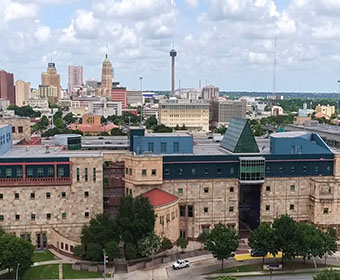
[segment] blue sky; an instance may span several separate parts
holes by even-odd
[[[0,67],[15,74],[15,79],[23,79],[31,82],[35,88],[39,85],[41,72],[45,70],[48,62],[52,59],[61,75],[62,87],[67,87],[67,65],[84,65],[84,78],[100,78],[101,64],[107,51],[114,68],[116,80],[130,89],[139,87],[139,77],[143,76],[144,88],[169,90],[170,85],[170,61],[169,52],[173,39],[178,53],[176,64],[176,85],[180,78],[182,87],[197,87],[199,82],[213,84],[224,90],[233,91],[272,91],[274,39],[277,36],[277,90],[282,91],[301,91],[324,92],[336,91],[337,85],[336,81],[340,78],[340,20],[338,16],[340,9],[340,1],[328,0],[142,0],[0,0],[0,30],[3,39],[0,48]]]

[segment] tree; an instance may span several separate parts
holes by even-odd
[[[127,259],[135,259],[137,256],[137,248],[134,244],[130,243],[125,243],[124,247],[125,255]]]
[[[148,258],[153,257],[159,251],[161,244],[159,237],[153,232],[150,232],[141,239],[139,240],[138,245],[138,251],[141,255],[146,257]]]
[[[112,261],[114,258],[119,256],[120,249],[119,246],[118,242],[114,241],[116,240],[112,240],[107,243],[106,243],[105,247],[106,253],[110,261]]]
[[[25,106],[19,107],[15,105],[9,105],[7,109],[8,110],[14,110],[16,115],[24,117],[39,117],[41,116],[41,112],[37,112],[32,109],[33,108],[29,106]]]
[[[74,256],[79,257],[83,257],[85,253],[85,249],[83,245],[78,245],[74,247],[72,251],[74,255]]]
[[[252,250],[256,251],[258,254],[263,256],[262,263],[263,265],[264,263],[264,257],[269,253],[273,254],[274,256],[278,253],[277,249],[275,245],[275,237],[274,230],[272,229],[268,223],[262,222],[261,222],[258,228],[251,232],[251,234],[249,238],[248,243]]]
[[[126,243],[138,244],[138,241],[146,236],[154,230],[155,219],[155,215],[154,210],[148,199],[142,196],[134,198],[131,195],[120,198],[120,203],[115,221],[121,237],[123,242]]]
[[[33,263],[33,258],[34,246],[30,242],[25,239],[21,238],[11,234],[2,234],[0,237],[0,269],[4,269],[13,270],[17,269],[17,265],[20,264],[19,269],[21,276]]]
[[[145,125],[147,129],[151,129],[152,128],[158,124],[157,118],[155,116],[151,116],[145,121]]]
[[[333,255],[337,250],[336,236],[336,232],[334,229],[330,229],[326,232],[324,234],[323,232],[321,237],[323,241],[323,249],[325,261],[325,264],[326,266],[327,256]]]
[[[0,228],[0,238],[4,233],[5,235],[5,232],[1,226]]]
[[[340,280],[340,272],[330,269],[328,271],[328,269],[320,272],[312,279],[317,280]]]
[[[290,260],[291,259],[295,258],[297,251],[297,223],[288,215],[283,215],[274,221],[273,226],[274,231],[276,239],[275,238],[276,244],[276,248],[278,251],[282,251],[282,262],[286,258]]]
[[[186,249],[188,244],[188,240],[184,239],[186,238],[181,237],[180,236],[176,242],[176,245],[182,249],[182,251],[183,253],[185,248]]]
[[[113,136],[124,136],[127,134],[123,132],[122,129],[118,128],[113,128],[110,133],[112,137]]]
[[[55,127],[61,129],[65,128],[65,126],[61,118],[56,118],[58,119],[55,119],[54,123]]]
[[[223,260],[233,256],[238,247],[239,237],[236,232],[235,229],[227,227],[226,225],[219,224],[208,234],[207,239],[204,244],[205,249],[211,252],[215,258],[222,261],[222,271],[223,269]]]
[[[206,240],[208,235],[209,234],[205,231],[204,231],[199,235],[198,240],[199,242],[203,244]]]
[[[76,119],[73,117],[73,113],[71,112],[67,114],[66,114],[63,119],[67,125],[71,124],[76,122]]]
[[[173,248],[173,244],[172,243],[168,238],[164,237],[162,240],[161,245],[161,249],[164,250],[169,250]]]
[[[161,125],[157,125],[153,127],[153,132],[158,133],[168,133],[172,132],[173,129],[164,125],[165,124],[159,124]]]
[[[95,261],[101,260],[102,256],[103,249],[106,249],[107,245],[113,245],[109,243],[113,240],[119,242],[119,236],[113,219],[111,219],[109,215],[104,213],[105,214],[98,214],[93,218],[91,219],[89,224],[84,226],[82,230],[81,239],[82,244],[85,249],[85,254],[86,258]]]
[[[217,130],[219,134],[220,133],[222,135],[224,135],[227,130],[227,127],[225,125],[221,125]]]

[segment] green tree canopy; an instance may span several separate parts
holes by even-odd
[[[258,253],[263,256],[263,258],[262,262],[264,263],[264,257],[269,253],[273,254],[274,256],[277,255],[278,251],[276,247],[275,240],[275,236],[274,231],[268,223],[262,222],[261,222],[258,228],[251,232],[251,234],[248,241],[249,241],[249,245],[252,249]]]
[[[173,129],[164,125],[165,124],[159,124],[161,125],[157,125],[153,127],[153,132],[158,133],[169,133],[173,131]]]
[[[28,241],[24,239],[11,234],[2,234],[0,237],[0,269],[8,269],[15,270],[20,263],[19,269],[21,275],[33,264],[33,256],[34,248],[32,244]]]
[[[159,250],[161,246],[160,238],[153,232],[150,232],[141,239],[138,242],[138,250],[141,255],[146,257],[149,258],[154,256]]]
[[[340,280],[340,272],[339,272],[335,270],[330,269],[328,270],[324,270],[318,273],[313,279],[316,280]]]
[[[152,128],[158,124],[158,122],[155,116],[151,116],[145,121],[145,125],[147,129],[151,129]]]
[[[123,132],[122,129],[118,128],[113,128],[111,131],[111,136],[126,136],[126,133]]]
[[[33,108],[29,106],[25,106],[19,107],[15,105],[9,105],[7,109],[8,110],[14,110],[16,115],[23,117],[39,117],[41,116],[41,112],[37,112],[32,109]]]
[[[204,243],[204,247],[213,254],[214,257],[222,261],[222,271],[223,269],[223,260],[233,256],[237,249],[238,245],[239,237],[234,229],[222,224],[219,224],[209,233],[205,242]]]
[[[76,122],[76,119],[73,117],[73,113],[71,112],[67,114],[63,117],[63,119],[67,125],[71,124]]]
[[[188,240],[182,237],[179,237],[177,241],[176,240],[176,245],[182,249],[182,253],[184,250],[185,249],[186,249],[188,244]]]

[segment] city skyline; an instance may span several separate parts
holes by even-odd
[[[181,87],[198,87],[199,81],[220,87],[221,91],[273,91],[273,66],[274,38],[277,37],[277,56],[276,87],[279,92],[289,91],[304,92],[336,92],[340,72],[339,65],[340,57],[339,44],[336,39],[340,36],[339,20],[336,16],[340,10],[340,2],[328,0],[286,0],[282,1],[262,0],[247,0],[229,1],[213,0],[208,1],[190,0],[183,1],[151,0],[142,3],[135,0],[66,1],[62,0],[39,1],[35,0],[5,0],[0,3],[0,29],[3,35],[3,43],[0,48],[0,68],[15,74],[15,81],[20,79],[30,82],[34,88],[39,86],[41,72],[45,71],[48,62],[52,60],[61,76],[62,88],[67,88],[67,70],[69,65],[82,65],[84,69],[84,78],[94,78],[100,81],[102,60],[107,52],[115,72],[115,80],[130,89],[139,89],[139,77],[143,76],[143,88],[148,89],[171,90],[171,64],[169,53],[173,43],[178,54],[176,58],[176,89],[181,78]]]

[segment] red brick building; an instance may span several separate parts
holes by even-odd
[[[15,105],[15,94],[14,79],[14,75],[3,70],[0,70],[0,98],[3,98],[9,100],[11,105]]]
[[[112,92],[111,98],[113,102],[121,102],[122,104],[122,109],[126,109],[127,107],[127,101],[126,92],[126,88],[124,87],[119,86],[119,83],[113,83]]]

